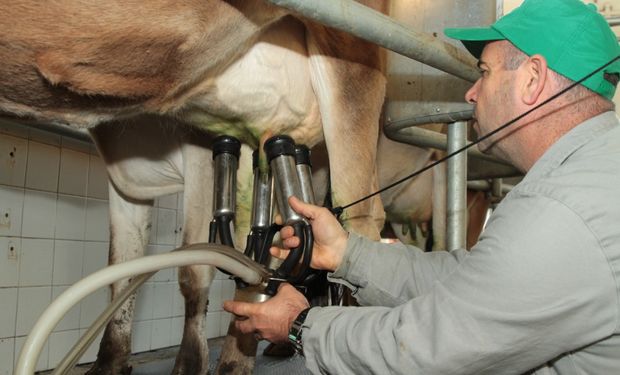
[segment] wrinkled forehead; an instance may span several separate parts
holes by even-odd
[[[496,65],[501,65],[506,57],[505,52],[511,43],[503,39],[498,41],[491,41],[487,42],[483,50],[479,60],[479,65],[482,63],[493,66]]]

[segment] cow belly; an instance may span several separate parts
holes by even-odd
[[[146,200],[153,199],[158,197],[183,191],[184,187],[182,175],[175,162],[171,160],[152,160],[137,158],[122,161],[120,165],[112,165],[108,166],[108,172],[113,183],[122,193],[131,198],[141,200]],[[178,155],[174,155],[180,158],[180,151]]]
[[[322,138],[321,121],[317,102],[312,87],[304,32],[300,23],[287,17],[266,31],[254,45],[241,57],[215,78],[207,81],[196,89],[200,94],[189,103],[190,110],[185,112],[184,119],[217,134],[223,133],[235,136],[255,147],[261,135],[267,132],[290,134],[297,142],[314,145]]]

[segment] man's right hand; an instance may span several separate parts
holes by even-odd
[[[314,237],[313,255],[311,261],[311,267],[320,270],[335,271],[342,261],[348,239],[348,234],[329,210],[325,208],[305,203],[293,196],[291,196],[288,201],[292,209],[309,220],[312,226],[312,230]],[[271,247],[270,251],[272,255],[283,260],[288,255],[289,250],[299,246],[300,240],[294,233],[293,227],[289,226],[285,226],[280,232],[282,242],[284,249],[275,246]]]

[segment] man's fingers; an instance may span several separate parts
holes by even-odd
[[[289,250],[282,249],[278,247],[274,246],[273,245],[270,249],[270,254],[274,257],[278,258],[279,259],[285,259],[287,255],[288,257],[289,251]]]
[[[290,196],[288,201],[290,205],[293,210],[307,218],[311,220],[315,219],[317,217],[320,207],[312,205],[305,203],[294,196]]]
[[[254,304],[250,303],[234,301],[225,301],[223,305],[223,309],[239,317],[246,317],[252,314],[256,308]]]
[[[255,328],[252,323],[249,319],[245,320],[241,320],[243,321],[237,320],[235,321],[235,325],[239,331],[240,331],[245,334],[254,332]]]
[[[280,230],[280,234],[281,238],[285,239],[291,237],[295,235],[294,228],[291,226],[285,226]]]

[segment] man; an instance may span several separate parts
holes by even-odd
[[[226,310],[249,319],[236,321],[240,329],[273,341],[287,341],[287,334],[303,348],[309,370],[315,373],[348,374],[524,374],[620,374],[620,125],[611,103],[620,70],[617,60],[598,73],[480,144],[480,149],[510,161],[527,174],[496,209],[477,245],[470,251],[424,253],[413,247],[377,244],[341,229],[328,211],[290,198],[291,207],[311,220],[315,237],[313,267],[332,271],[331,278],[350,287],[363,307],[317,307],[307,310],[307,301],[291,285],[282,285],[276,297],[262,304],[225,303]],[[475,128],[481,136],[528,111],[619,55],[620,47],[604,19],[594,9],[578,0],[526,0],[522,6],[485,29],[447,29],[446,34],[463,42],[467,49],[479,59],[481,77],[466,94],[466,100],[475,104]],[[282,230],[285,248],[299,244],[290,227]],[[273,255],[282,256],[287,250],[272,248]]]

